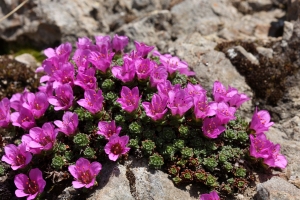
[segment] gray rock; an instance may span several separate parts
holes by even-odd
[[[258,184],[257,189],[257,194],[256,196],[257,200],[295,200],[299,199],[300,195],[300,190],[291,184],[278,177],[273,177],[273,178],[266,182],[261,184]]]
[[[293,33],[293,23],[285,21],[284,24],[284,32],[282,38],[284,40],[289,40],[291,37]]]
[[[23,54],[22,54],[18,56],[15,57],[15,60],[24,64],[28,67],[32,68],[34,72],[36,68],[37,68],[38,64],[36,60],[31,54],[25,53]]]
[[[124,164],[126,165],[114,164],[104,165],[101,174],[101,180],[99,183],[99,188],[87,199],[90,200],[104,199],[107,200],[133,200],[140,199],[151,200],[155,199],[166,200],[175,200],[180,199],[195,200],[199,198],[199,193],[198,195],[195,189],[180,189],[174,186],[173,182],[168,178],[168,175],[159,170],[149,170],[147,161],[143,159],[142,160],[138,160],[131,158]],[[190,197],[193,193],[195,196]]]
[[[116,31],[117,33],[125,35],[129,37],[130,39],[145,43],[149,45],[153,45],[158,47],[158,49],[162,50],[167,48],[167,42],[165,41],[169,41],[172,37],[168,34],[170,27],[168,21],[172,20],[171,19],[171,13],[167,10],[163,10],[161,11],[154,11],[150,13],[146,16],[139,18],[128,24],[124,25],[117,30]],[[131,49],[134,47],[132,46],[127,47]],[[132,45],[134,44],[129,44]]]

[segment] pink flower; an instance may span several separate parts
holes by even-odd
[[[234,115],[234,114],[236,110],[234,107],[229,107],[227,103],[223,102],[221,102],[219,103],[211,104],[211,108],[216,110],[216,116],[220,121],[221,124],[226,124],[231,120],[237,119],[236,118]]]
[[[111,71],[112,71],[113,76],[125,83],[128,82],[133,81],[133,80],[135,76],[135,68],[134,63],[132,59],[128,57],[123,57],[124,64],[122,65],[124,66],[114,66]]]
[[[127,45],[129,40],[127,36],[120,36],[116,34],[115,34],[112,41],[112,48],[116,51],[123,51],[123,50]]]
[[[17,188],[17,189],[15,192],[16,196],[19,197],[26,197],[27,195],[27,200],[31,200],[36,198],[39,193],[40,195],[43,191],[46,184],[46,182],[43,178],[42,176],[42,172],[37,168],[33,168],[35,169],[31,169],[29,173],[29,179],[27,175],[23,174],[19,174],[15,176],[14,182]]]
[[[55,89],[56,96],[48,97],[48,102],[54,106],[54,110],[65,110],[69,109],[72,105],[73,103],[73,99],[74,99],[72,87],[68,84],[64,84]]]
[[[53,87],[54,89],[64,84],[70,84],[70,86],[73,86],[74,82],[75,71],[74,66],[70,63],[69,62],[62,65],[61,69],[57,70],[53,75],[52,77],[54,81],[53,83]]]
[[[25,90],[21,93],[17,93],[13,94],[11,98],[10,99],[10,107],[14,109],[15,111],[19,111],[23,106],[22,105],[25,101],[26,103],[27,95],[30,92],[26,89],[23,89]]]
[[[217,138],[218,136],[219,135],[227,129],[223,126],[221,124],[218,118],[214,117],[212,118],[205,118],[203,121],[203,123],[202,130],[205,136],[209,138]]]
[[[32,113],[35,118],[39,118],[44,115],[49,105],[49,103],[47,99],[47,95],[43,92],[39,92],[35,93],[27,93],[26,97],[26,101],[21,105],[29,110],[31,110]]]
[[[135,46],[137,51],[137,55],[141,57],[146,58],[149,52],[151,52],[154,48],[154,46],[149,46],[143,43],[140,43],[136,41],[134,41]]]
[[[227,91],[227,95],[225,96],[230,97],[230,98],[228,102],[231,107],[234,107],[238,108],[245,102],[251,99],[246,96],[248,95],[243,94],[239,94],[237,89],[229,86],[229,89]]]
[[[208,194],[203,194],[200,196],[200,200],[220,200],[220,197],[219,197],[217,192],[215,191],[213,191]]]
[[[93,90],[87,89],[86,91],[85,89],[84,96],[86,98],[78,100],[77,103],[81,106],[85,108],[90,112],[93,114],[97,113],[97,112],[101,111],[101,110],[103,106],[103,101],[104,99],[102,95],[102,91],[99,89],[97,93]]]
[[[268,131],[269,127],[273,125],[275,123],[269,121],[271,120],[269,112],[265,110],[260,110],[262,111],[257,112],[257,107],[255,111],[255,112],[252,118],[250,126],[250,129],[254,130],[256,133],[256,134],[264,132],[264,131]]]
[[[11,165],[11,168],[14,170],[25,167],[30,161],[31,161],[32,157],[31,153],[26,151],[26,144],[24,143],[22,143],[18,146],[13,145],[15,144],[9,144],[4,147],[5,155],[4,154],[1,160]]]
[[[72,50],[72,44],[67,42],[62,44],[56,48],[55,49],[51,48],[46,49],[44,50],[44,54],[49,58],[56,57],[58,58],[60,62],[64,63],[68,61],[70,54]]]
[[[229,99],[230,98],[225,95],[227,95],[227,91],[225,86],[221,83],[219,81],[215,81],[213,87],[213,91],[214,101],[219,102],[227,102]]]
[[[90,53],[90,50],[88,49],[77,49],[74,54],[72,59],[73,59],[76,64],[78,68],[78,71],[81,72],[85,71],[88,67],[89,64],[88,57]]]
[[[96,68],[104,73],[106,73],[107,69],[110,67],[114,53],[101,53],[97,51],[92,51],[89,55],[88,59]]]
[[[212,105],[216,104],[213,102],[208,103],[206,94],[202,93],[194,97],[194,114],[197,120],[198,119],[203,119],[208,116],[212,116],[216,114],[216,111]]]
[[[206,95],[207,91],[200,86],[199,84],[195,85],[194,85],[190,83],[188,83],[186,89],[187,93],[194,98],[199,95],[204,94]]]
[[[76,42],[76,45],[78,49],[90,49],[90,45],[91,46],[93,45],[92,40],[87,37],[81,37],[83,38],[78,38],[78,42]]]
[[[74,165],[70,165],[68,168],[68,169],[71,174],[75,179],[76,180],[72,182],[74,188],[83,188],[81,187],[89,188],[94,185],[96,176],[97,176],[102,168],[102,165],[98,162],[94,162],[90,163],[90,161],[84,158],[79,158],[76,162],[76,164]]]
[[[154,120],[158,120],[162,119],[168,110],[167,110],[166,106],[168,101],[166,100],[168,99],[162,99],[158,94],[154,94],[152,98],[151,103],[147,102],[143,102],[142,105],[144,108],[147,116],[148,116]]]
[[[160,67],[153,69],[153,70],[150,75],[150,81],[151,87],[156,87],[159,83],[163,83],[167,80],[168,76],[168,73],[164,67]]]
[[[114,135],[110,137],[109,142],[105,145],[104,149],[106,153],[107,154],[109,155],[109,159],[113,161],[116,161],[120,155],[125,154],[130,150],[130,148],[125,146],[127,145],[129,141],[129,137],[127,135],[125,136],[119,137],[118,135]]]
[[[5,98],[0,101],[0,127],[4,128],[8,126],[10,122],[10,102],[8,98]]]
[[[169,73],[170,75],[177,71],[184,69],[188,69],[188,67],[186,63],[182,62],[181,62],[179,58],[175,56],[173,57],[167,57],[163,55],[160,56],[160,61],[165,67]]]
[[[124,86],[123,85],[121,92],[121,98],[119,98],[118,97],[117,102],[121,104],[122,109],[130,113],[137,109],[139,105],[139,102],[141,98],[141,96],[139,96],[139,92],[138,87],[134,87],[131,91],[128,87]]]
[[[31,152],[35,154],[38,154],[43,150],[47,151],[48,150],[52,149],[56,140],[56,139],[58,132],[59,131],[55,130],[53,125],[51,125],[53,124],[49,122],[43,124],[42,128],[38,127],[31,128],[29,131],[29,134],[23,135],[22,138],[22,142],[27,143],[27,145],[30,149],[30,153]]]
[[[116,127],[115,122],[114,120],[110,122],[102,121],[101,120],[98,124],[98,129],[97,134],[102,135],[107,139],[109,140],[111,136],[115,135],[119,135],[120,131],[121,131],[121,127]]]
[[[92,68],[90,68],[83,72],[78,72],[77,76],[76,77],[76,81],[75,79],[74,84],[79,86],[85,90],[88,89],[96,89],[97,84],[96,81],[97,81],[95,75],[95,70]]]
[[[251,134],[250,137],[250,155],[256,158],[268,158],[269,156],[269,148],[273,145],[266,137],[264,133],[260,133],[255,136]]]
[[[111,40],[110,36],[103,36],[99,35],[101,36],[95,36],[96,44],[98,47],[101,53],[107,53],[112,51]]]
[[[22,107],[21,107],[19,112],[15,112],[11,114],[11,120],[13,125],[16,126],[20,127],[26,130],[27,130],[35,126],[35,120],[33,115],[31,111],[26,108]]]
[[[163,99],[167,99],[167,100],[169,99],[168,92],[172,90],[176,92],[180,90],[181,87],[180,84],[177,84],[173,86],[169,80],[165,80],[164,82],[158,83],[156,87],[157,87],[158,93]]]
[[[137,76],[139,80],[148,79],[152,70],[154,69],[154,67],[156,64],[152,61],[148,59],[136,59],[134,63],[136,71]]]
[[[75,113],[73,113],[68,111],[64,113],[63,117],[63,121],[57,120],[54,121],[54,124],[58,127],[58,131],[62,132],[68,136],[69,136],[75,133],[76,130],[78,125],[78,115]]]
[[[166,106],[170,109],[173,116],[176,115],[182,116],[194,105],[193,101],[193,97],[187,94],[185,90],[181,89],[180,90],[176,92],[172,90],[171,92],[170,90],[168,94],[169,98],[169,104]]]
[[[284,155],[280,154],[280,145],[278,144],[274,145],[273,143],[272,145],[269,149],[269,157],[265,158],[264,159],[264,163],[271,167],[278,167],[283,169],[286,168],[287,164],[287,161]]]

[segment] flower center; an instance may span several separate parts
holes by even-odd
[[[82,183],[86,184],[91,183],[91,182],[93,178],[93,176],[92,176],[90,171],[89,170],[85,170],[87,171],[81,173],[79,178]]]
[[[49,143],[52,143],[52,141],[50,137],[51,136],[43,136],[45,137],[40,137],[40,139],[39,143],[44,146],[45,146]]]
[[[16,162],[16,166],[19,166],[24,164],[26,160],[25,156],[24,156],[20,154],[18,155],[17,155],[15,160]]]
[[[116,155],[120,155],[122,152],[122,148],[120,144],[118,143],[114,144],[111,148],[111,152]]]
[[[28,182],[26,182],[26,187],[24,191],[25,193],[29,194],[33,194],[37,193],[39,188],[37,182],[35,181],[31,181],[31,180]]]

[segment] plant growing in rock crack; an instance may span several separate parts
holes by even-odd
[[[128,37],[115,35],[113,39],[108,36],[95,36],[95,44],[88,38],[80,38],[76,44],[77,48],[71,58],[72,47],[70,43],[65,43],[54,49],[50,48],[43,51],[47,57],[36,71],[46,73],[41,78],[39,92],[33,93],[26,91],[15,94],[9,99],[5,98],[0,101],[0,126],[14,132],[19,143],[5,145],[2,161],[8,163],[14,171],[26,173],[17,175],[16,187],[19,188],[18,196],[27,196],[31,198],[43,195],[42,190],[52,190],[55,186],[45,174],[69,171],[70,175],[59,179],[67,184],[72,180],[74,188],[92,188],[97,184],[96,179],[105,162],[126,159],[128,153],[141,152],[143,157],[148,158],[150,167],[168,172],[175,184],[186,183],[202,184],[224,195],[229,195],[236,192],[242,192],[251,180],[252,174],[249,165],[254,164],[258,166],[285,168],[287,164],[285,157],[280,154],[280,147],[267,140],[264,134],[272,124],[269,113],[263,110],[255,112],[250,124],[240,117],[236,117],[235,113],[242,103],[250,99],[245,94],[241,94],[233,87],[227,88],[217,81],[213,85],[213,101],[209,101],[206,90],[201,87],[188,67],[187,63],[168,54],[161,54],[157,51],[153,51],[154,47],[135,41],[136,50],[125,53],[124,48],[128,42]],[[31,181],[25,192],[20,193],[21,176]],[[33,176],[32,168],[39,170],[38,176]],[[44,177],[46,177],[46,186],[44,186]]]

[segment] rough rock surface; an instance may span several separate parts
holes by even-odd
[[[222,52],[215,50],[216,45],[225,41],[238,40],[249,41],[255,43],[257,51],[262,55],[271,59],[291,49],[296,52],[292,62],[292,66],[300,66],[299,49],[296,43],[300,35],[300,24],[297,20],[300,12],[300,0],[294,0],[152,0],[101,0],[97,1],[89,0],[32,0],[7,19],[0,23],[0,38],[6,42],[15,41],[21,43],[30,43],[43,48],[67,41],[74,43],[78,37],[87,36],[91,38],[95,35],[120,33],[129,36],[131,40],[136,40],[155,46],[163,53],[169,52],[186,61],[195,72],[203,87],[211,91],[212,83],[216,80],[237,88],[251,97],[255,95],[252,89],[227,56]],[[274,172],[281,178],[276,177],[265,183],[258,185],[256,199],[298,199],[300,187],[300,163],[299,159],[300,145],[300,70],[296,70],[293,76],[287,77],[285,94],[280,101],[275,105],[262,104],[261,101],[249,102],[242,107],[240,113],[250,119],[255,106],[271,111],[276,122],[267,135],[273,142],[281,144],[281,152],[286,155],[289,163],[287,169],[282,172]],[[136,161],[123,165],[116,165],[111,163],[108,167],[103,167],[99,189],[89,199],[198,199],[200,188],[176,188],[166,175],[160,171],[153,172],[148,170],[146,164],[140,161]],[[22,2],[21,0],[5,0],[0,2],[0,18],[9,12]],[[244,195],[238,195],[236,199],[252,199],[256,190],[250,188]],[[240,54],[235,55],[236,49],[229,52],[232,56],[246,56],[256,62],[249,52],[240,48]],[[73,192],[66,191],[70,197]],[[290,186],[291,183],[297,187]]]

